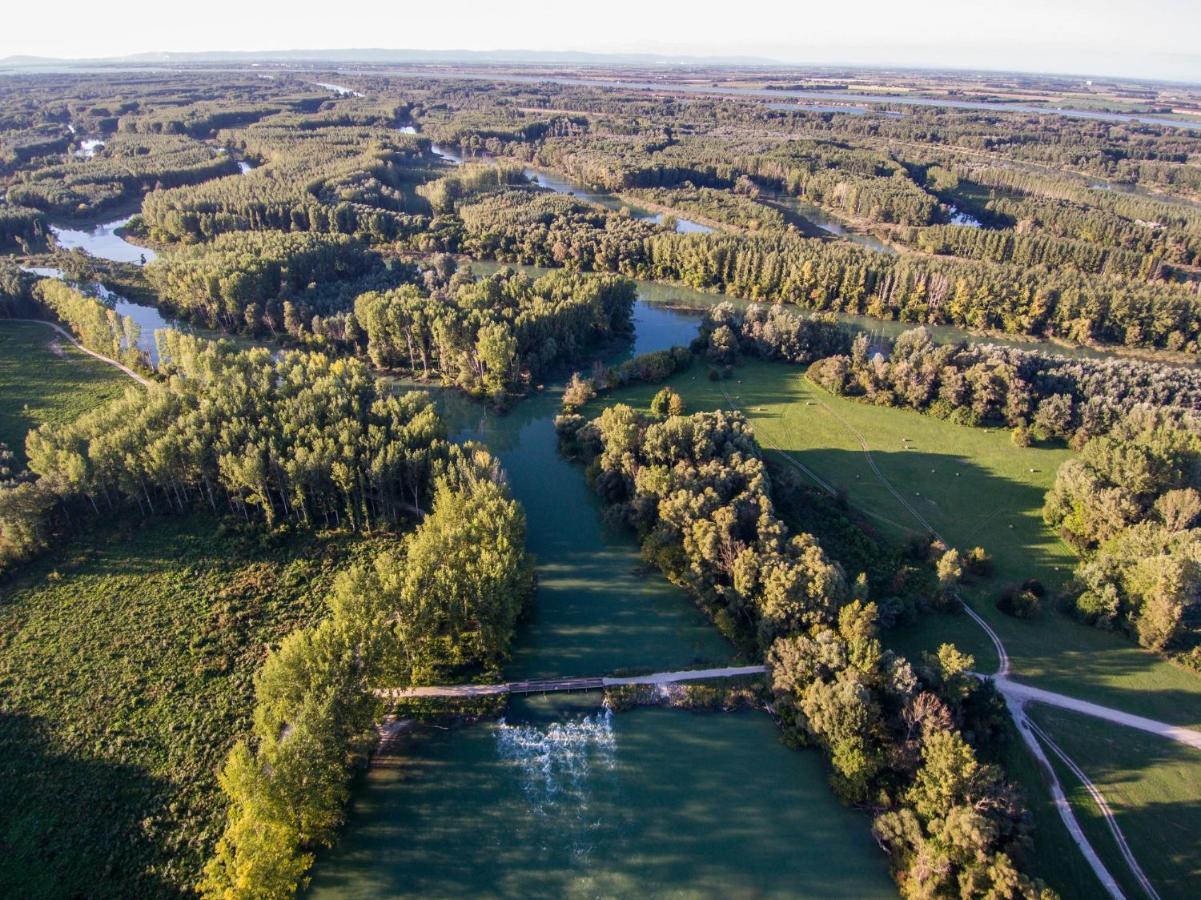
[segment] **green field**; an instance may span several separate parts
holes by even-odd
[[[151,520],[141,527],[102,527],[33,563],[0,591],[0,836],[5,858],[0,870],[0,896],[24,897],[177,895],[192,885],[224,822],[215,773],[235,738],[247,731],[253,704],[252,677],[269,645],[322,612],[326,590],[338,568],[370,543],[341,537],[302,536],[259,544],[258,539],[219,535],[217,521],[199,516]]]
[[[982,545],[996,561],[993,576],[965,586],[966,599],[1001,634],[1017,679],[1134,713],[1186,726],[1201,726],[1201,677],[1140,648],[1126,638],[1077,623],[1046,604],[1042,616],[1027,622],[997,612],[993,602],[1004,587],[1035,577],[1052,589],[1068,577],[1077,560],[1041,520],[1042,499],[1067,451],[1061,448],[1015,447],[1007,430],[963,427],[912,411],[874,406],[830,394],[807,380],[799,366],[751,361],[737,368],[730,381],[709,381],[699,364],[668,381],[683,395],[691,411],[736,405],[747,414],[763,447],[786,454],[847,495],[850,502],[884,537],[899,540],[925,531],[913,513],[890,492],[880,475],[950,544],[963,550]],[[981,670],[995,669],[996,657],[985,635],[964,616],[924,616],[920,625],[894,634],[896,645],[911,653],[950,640],[974,654]],[[602,397],[587,412],[617,401],[646,406],[658,386],[639,385]],[[863,439],[880,474],[871,467],[856,434]]]
[[[26,432],[40,424],[69,422],[83,412],[119,395],[132,381],[114,368],[80,351],[50,328],[41,324],[0,320],[0,442],[6,443],[16,456],[18,463],[23,464]]]
[[[1196,839],[1201,830],[1201,751],[1151,734],[1125,729],[1068,711],[1032,705],[1031,716],[1090,778],[1105,798],[1141,867],[1163,897],[1201,896],[1201,846]],[[1103,853],[1112,873],[1132,897],[1142,896],[1140,887],[1121,861],[1113,838],[1091,799],[1077,779],[1056,761],[1057,769],[1090,842]]]
[[[846,495],[864,521],[885,539],[902,540],[925,531],[913,513],[886,488],[881,476],[951,545],[964,549],[980,544],[994,557],[995,574],[965,587],[966,597],[1002,636],[1018,679],[1139,714],[1187,726],[1201,724],[1201,677],[1173,665],[1124,638],[1081,625],[1047,605],[1036,621],[1016,620],[997,611],[993,602],[1003,586],[1034,577],[1053,588],[1069,575],[1076,558],[1043,524],[1040,513],[1044,493],[1069,451],[1059,448],[1014,446],[1008,431],[962,427],[911,411],[873,406],[831,395],[807,380],[798,366],[752,361],[736,368],[731,381],[711,382],[700,365],[668,381],[683,395],[690,411],[736,405],[747,414],[764,449],[791,458]],[[1038,824],[1032,867],[1064,895],[1094,896],[1101,889],[1061,823],[1038,770],[1014,734],[1004,757],[1008,772],[1024,785]],[[1183,801],[1168,820],[1196,816],[1196,801],[1184,796],[1201,782],[1201,767],[1186,759],[1172,769],[1154,768],[1158,801],[1148,788],[1123,794],[1130,818],[1145,823],[1144,851],[1134,850],[1146,868],[1157,841],[1171,837],[1156,825],[1153,811],[1178,795]],[[911,656],[949,640],[975,655],[980,670],[996,668],[996,654],[982,631],[964,615],[930,614],[916,626],[889,632],[888,645]],[[1109,737],[1089,752],[1066,740],[1061,745],[1088,771],[1102,759],[1126,760],[1126,770],[1145,774],[1158,756],[1147,751],[1143,734],[1117,726],[1090,722],[1091,729]],[[645,408],[659,386],[638,385],[598,399],[584,413],[595,414],[603,403],[625,402]],[[1099,821],[1095,844],[1112,871],[1124,864]],[[1166,884],[1187,877],[1192,857],[1186,854],[1184,864],[1164,863]],[[1079,815],[1088,816],[1087,796],[1072,799]],[[880,472],[876,474],[859,442],[860,435]],[[1109,799],[1110,785],[1098,782]]]

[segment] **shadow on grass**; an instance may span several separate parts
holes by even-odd
[[[139,822],[152,812],[162,786],[138,767],[69,755],[60,750],[50,724],[41,718],[0,713],[0,856],[0,897],[140,897],[164,895],[168,889],[147,870],[156,852]]]
[[[1137,859],[1163,896],[1197,896],[1201,891],[1201,847],[1194,837],[1201,825],[1201,752],[1158,736],[1119,727],[1064,710],[1034,704],[1031,715],[1087,774],[1106,798]],[[1112,840],[1093,806],[1078,789],[1092,836],[1108,845]],[[1114,863],[1115,875],[1130,886],[1131,896],[1137,895],[1137,887],[1121,863]]]

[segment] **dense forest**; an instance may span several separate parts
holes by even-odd
[[[1067,598],[1078,616],[1101,627],[1129,632],[1144,646],[1176,653],[1193,668],[1201,668],[1201,640],[1194,613],[1201,587],[1201,428],[1194,405],[1187,414],[1142,407],[1119,419],[1108,433],[1090,438],[1082,447],[1079,456],[1062,464],[1044,506],[1044,518],[1083,556]]]
[[[1136,407],[1201,409],[1201,374],[1195,369],[1134,360],[1072,358],[1051,353],[985,344],[956,345],[935,343],[924,327],[904,332],[895,341],[873,349],[866,335],[858,335],[849,352],[821,359],[810,368],[809,377],[835,394],[857,397],[875,405],[907,407],[968,425],[1003,426],[1029,431],[1037,439],[1065,439],[1080,447],[1091,437],[1104,433]],[[711,321],[709,331],[719,324]]]
[[[267,523],[338,524],[357,530],[390,525],[417,514],[428,504],[433,463],[445,443],[444,429],[432,406],[418,393],[397,397],[381,386],[360,362],[295,351],[275,358],[265,349],[243,351],[168,330],[160,335],[160,371],[167,380],[146,389],[131,388],[121,399],[88,413],[64,429],[43,428],[28,435],[29,474],[0,488],[0,563],[7,567],[45,548],[74,519],[132,507],[141,515],[205,508]]]
[[[100,360],[39,338],[4,344],[43,360],[129,367],[104,401],[68,418],[42,418],[41,397],[0,396],[0,411],[28,428],[23,454],[0,445],[0,578],[20,599],[6,610],[0,736],[20,778],[45,775],[24,753],[30,725],[85,780],[96,763],[163,782],[112,799],[102,839],[38,819],[12,851],[25,872],[74,855],[85,861],[67,882],[75,893],[288,897],[303,889],[316,854],[339,835],[355,774],[377,745],[385,688],[500,679],[535,583],[522,504],[488,447],[450,435],[429,394],[409,386],[456,388],[478,400],[480,420],[554,407],[525,396],[563,397],[556,436],[613,521],[636,533],[644,561],[685,589],[742,656],[768,665],[762,697],[789,743],[820,748],[837,798],[872,813],[872,833],[905,897],[1047,897],[1032,858],[1030,806],[999,765],[1012,724],[997,688],[953,644],[907,658],[884,648],[895,627],[960,607],[960,577],[989,563],[921,534],[906,548],[854,523],[844,493],[801,490],[768,465],[743,413],[690,411],[689,387],[731,387],[745,358],[802,366],[817,386],[868,405],[915,410],[966,427],[1005,428],[1019,446],[1065,454],[1042,516],[1079,557],[1073,577],[1050,597],[1072,615],[1201,671],[1201,428],[1201,174],[1195,133],[1160,122],[1100,121],[1033,112],[881,104],[861,109],[596,84],[415,77],[368,68],[345,78],[282,65],[267,71],[150,70],[4,76],[0,88],[0,318],[58,323]],[[152,670],[124,644],[74,648],[28,611],[36,597],[114,628],[160,570],[142,651],[162,655],[170,717],[129,686],[145,683],[110,661],[89,669],[92,650]],[[640,291],[636,278],[715,294],[693,343],[626,358]],[[142,304],[233,341],[161,329],[152,354],[131,310]],[[94,729],[55,716],[86,692],[80,678],[105,686]],[[102,259],[65,247],[101,224],[133,255]],[[1048,339],[1021,350],[980,339],[941,343],[936,326]],[[891,340],[847,324],[844,313],[907,323]],[[646,391],[648,412],[593,402],[624,387]],[[551,268],[550,274],[471,269],[473,260]],[[1052,352],[1050,341],[1100,348],[1095,358]],[[1012,589],[997,606],[1020,615]],[[47,659],[73,660],[49,677]],[[216,695],[229,707],[201,716]]]

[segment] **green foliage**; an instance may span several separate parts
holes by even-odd
[[[34,288],[35,297],[43,304],[76,335],[82,345],[106,357],[118,360],[133,368],[147,369],[147,360],[138,346],[140,328],[132,318],[120,315],[95,298],[87,295],[56,279],[41,279]]]
[[[5,321],[0,318],[0,443],[5,443],[15,455],[20,468],[24,467],[26,433],[43,424],[61,428],[80,415],[106,403],[120,394],[132,383],[124,374],[76,349],[44,324]]]
[[[1190,409],[1201,403],[1201,376],[1193,369],[1152,362],[1114,359],[1094,361],[990,345],[937,345],[924,327],[903,332],[884,353],[869,355],[866,336],[861,335],[850,355],[841,354],[817,361],[809,370],[810,377],[833,393],[860,398],[877,405],[907,407],[969,425],[1005,425],[1012,428],[1015,446],[1029,446],[1035,438],[1070,438],[1077,444],[1108,429],[1120,415],[1144,404]]]
[[[285,120],[264,122],[245,129],[219,132],[218,141],[264,163],[249,173],[204,182],[195,186],[153,191],[145,199],[141,214],[152,239],[189,242],[208,239],[229,231],[264,230],[303,231],[362,236],[372,240],[391,240],[424,224],[425,220],[406,211],[409,204],[404,187],[411,167],[419,163],[427,144],[421,139],[400,135],[386,128],[332,124],[328,127],[298,128]]]
[[[254,748],[241,740],[231,751],[219,780],[230,805],[225,830],[199,889],[208,897],[290,897],[304,884],[314,847],[331,845],[347,799],[349,772],[377,709],[370,688],[433,675],[442,669],[474,663],[494,667],[505,654],[517,619],[533,590],[532,568],[524,550],[525,516],[500,479],[498,466],[485,451],[470,447],[454,451],[435,492],[432,511],[402,544],[339,576],[330,599],[330,616],[315,627],[293,632],[268,658],[256,678]]]
[[[193,184],[237,172],[236,162],[227,154],[215,154],[212,148],[199,141],[181,135],[123,134],[106,137],[104,144],[92,159],[68,156],[67,160],[23,173],[22,181],[8,189],[8,197],[11,203],[58,215],[95,215],[145,193],[151,189]]]
[[[632,282],[612,276],[591,277],[567,273],[553,273],[534,280],[509,269],[475,281],[466,273],[451,278],[446,291],[436,291],[428,296],[411,284],[384,293],[368,292],[355,299],[354,318],[365,334],[367,354],[376,366],[401,367],[427,378],[436,374],[470,392],[502,401],[507,395],[519,393],[532,379],[558,363],[572,359],[590,345],[630,333],[634,294]]]
[[[286,321],[284,304],[290,300],[311,308],[315,305],[308,297],[310,285],[356,279],[381,265],[378,257],[345,235],[300,234],[275,231],[223,234],[204,245],[179,249],[159,257],[145,268],[148,281],[168,308],[201,324],[230,331],[255,330],[263,326],[273,331],[283,328],[294,334],[298,326]]]
[[[28,465],[39,480],[0,493],[0,557],[7,566],[39,549],[47,534],[77,512],[136,505],[143,515],[223,504],[249,521],[253,510],[271,526],[279,522],[341,524],[364,530],[394,523],[413,514],[429,496],[431,471],[444,448],[444,429],[431,404],[418,394],[393,397],[359,363],[297,352],[275,358],[265,349],[242,351],[168,330],[160,334],[160,369],[171,376],[166,384],[128,393],[61,428],[42,427],[27,438]]]
[[[1201,593],[1201,492],[1201,435],[1195,418],[1142,409],[1121,420],[1109,434],[1089,440],[1078,457],[1063,463],[1047,496],[1043,516],[1084,556],[1068,594],[1079,616],[1102,626],[1135,632],[1140,643],[1155,650],[1186,649],[1198,639],[1185,617]]]
[[[0,608],[0,686],[5,698],[0,719],[0,745],[4,747],[5,777],[0,780],[0,825],[6,835],[6,859],[0,889],[15,896],[177,896],[191,891],[220,832],[224,808],[215,773],[234,740],[251,728],[253,677],[269,645],[314,617],[336,572],[380,542],[341,534],[303,534],[264,541],[202,515],[156,519],[142,527],[112,521],[54,551],[5,584],[5,602]]]

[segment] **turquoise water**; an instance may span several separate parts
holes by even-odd
[[[409,733],[398,756],[371,770],[355,787],[348,821],[336,847],[319,857],[310,894],[315,897],[528,897],[866,897],[895,895],[884,858],[870,838],[867,815],[840,807],[827,787],[825,763],[818,751],[793,751],[781,745],[772,719],[762,712],[699,714],[654,707],[613,715],[602,708],[599,692],[514,700],[503,719],[453,727],[425,726]],[[553,428],[562,382],[521,401],[512,412],[499,416],[453,392],[438,392],[440,405],[455,436],[484,440],[501,460],[528,518],[528,545],[535,555],[539,584],[531,614],[520,627],[506,678],[605,674],[621,668],[664,669],[735,660],[735,652],[684,593],[643,565],[631,534],[603,524],[599,502],[586,484],[582,468],[559,457]],[[636,308],[637,339],[608,359],[687,343],[694,336],[699,315],[640,301]]]

